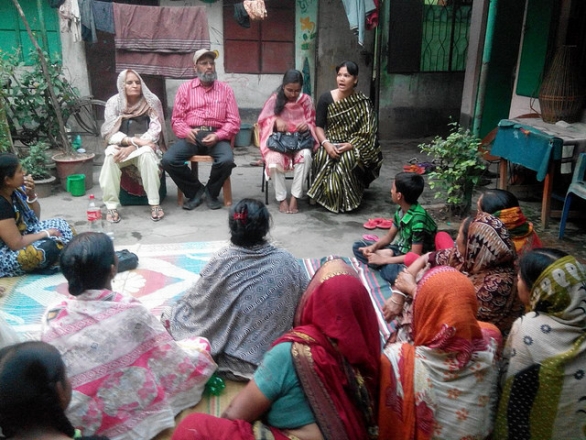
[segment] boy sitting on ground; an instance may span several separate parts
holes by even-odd
[[[400,206],[393,216],[393,224],[385,236],[375,242],[364,240],[355,242],[353,246],[353,253],[357,259],[371,268],[380,270],[382,278],[393,285],[398,274],[405,268],[406,254],[412,252],[417,256],[435,250],[434,241],[437,230],[437,226],[434,220],[418,202],[418,198],[422,194],[425,182],[421,175],[409,172],[400,172],[395,177],[391,190],[392,201]]]

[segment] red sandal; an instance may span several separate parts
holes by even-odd
[[[374,219],[369,219],[365,224],[364,222],[363,227],[367,229],[372,230],[377,228],[381,222],[385,221],[385,219],[381,218],[372,218]]]
[[[393,225],[393,220],[391,219],[382,219],[382,221],[376,226],[380,229],[390,229]]]

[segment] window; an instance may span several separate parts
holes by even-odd
[[[52,58],[55,54],[60,57],[61,53],[60,37],[59,32],[59,21],[56,9],[51,9],[47,1],[39,2],[36,0],[20,0],[21,6],[32,30],[41,48],[48,53]],[[2,6],[0,16],[0,50],[5,53],[12,54],[19,51],[20,59],[27,64],[31,64],[29,54],[33,47],[20,16],[11,1],[2,1]],[[41,9],[37,8],[39,4]]]
[[[226,0],[224,4],[223,20],[224,24],[224,41],[225,49],[224,64],[226,73],[281,74],[295,65],[295,2],[291,0],[285,0],[266,2],[268,17],[261,21],[250,21],[250,28],[241,27],[234,17],[234,4],[239,2],[235,0]]]
[[[389,73],[436,72],[464,71],[466,66],[466,57],[471,17],[472,0],[396,0],[391,3],[390,13],[389,48],[389,62],[388,69]]]

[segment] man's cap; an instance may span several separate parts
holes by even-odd
[[[219,56],[219,52],[216,50],[204,49],[200,49],[195,52],[193,59],[194,64],[196,64],[199,60],[201,58],[204,56],[210,56],[214,59],[215,59]]]

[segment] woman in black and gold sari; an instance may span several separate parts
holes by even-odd
[[[364,191],[374,179],[378,177],[382,161],[382,155],[377,137],[377,119],[371,102],[363,93],[355,91],[358,80],[358,67],[353,61],[345,61],[336,67],[338,88],[322,94],[318,102],[316,117],[316,132],[320,146],[315,155],[312,168],[314,180],[308,194],[315,201],[329,210],[336,213],[354,210],[360,205]]]

